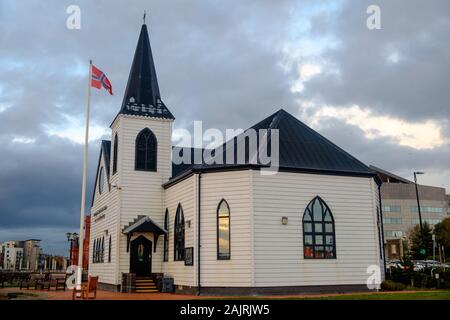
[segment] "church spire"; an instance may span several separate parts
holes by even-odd
[[[173,116],[161,100],[157,77],[152,54],[147,28],[145,22],[142,26],[132,65],[120,113],[163,118],[174,119]]]

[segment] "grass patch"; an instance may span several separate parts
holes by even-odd
[[[380,293],[362,294],[358,294],[331,296],[309,297],[302,299],[304,300],[450,300],[450,291],[433,291],[408,292]]]
[[[26,292],[10,292],[8,293],[4,293],[0,294],[0,300],[34,300],[38,298],[40,296],[37,294]]]
[[[390,292],[370,293],[348,294],[331,295],[303,296],[277,297],[251,296],[219,298],[213,298],[210,300],[450,300],[450,290],[426,290],[428,291],[405,292]]]

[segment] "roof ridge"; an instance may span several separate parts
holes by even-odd
[[[285,110],[281,109],[275,113],[273,118],[270,124],[269,125],[268,129],[274,129],[279,128],[279,124],[282,118],[286,112]]]

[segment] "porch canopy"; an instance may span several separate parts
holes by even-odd
[[[156,246],[157,240],[160,235],[165,235],[169,232],[163,228],[156,223],[148,216],[138,216],[138,218],[136,219],[123,229],[122,233],[127,235],[127,252],[129,251],[129,247],[132,235],[135,233],[153,233],[154,237],[154,251],[156,251]]]

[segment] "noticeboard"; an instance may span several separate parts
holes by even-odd
[[[187,247],[189,248],[185,248],[185,265],[188,266],[193,266],[194,262],[194,248],[192,247]]]

